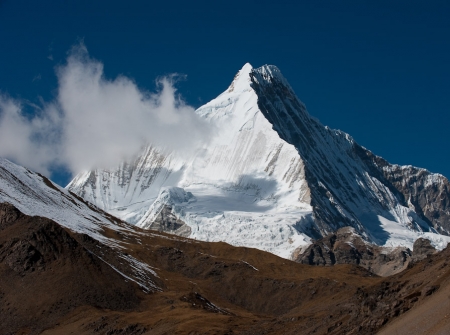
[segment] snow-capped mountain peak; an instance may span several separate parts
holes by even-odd
[[[448,180],[420,169],[402,169],[404,176],[400,176],[399,169],[359,145],[346,133],[325,127],[309,114],[277,67],[268,64],[256,69],[247,63],[237,74],[228,89],[195,112],[216,128],[214,137],[191,157],[182,158],[173,153],[164,153],[149,145],[138,158],[110,170],[94,170],[77,176],[69,185],[69,189],[107,211],[141,227],[149,228],[168,211],[187,226],[191,237],[208,241],[221,241],[263,249],[285,257],[290,257],[313,238],[318,238],[345,226],[350,226],[369,241],[388,246],[402,245],[410,247],[417,237],[427,233],[436,245],[444,246],[449,238],[435,233],[447,235],[450,227],[445,219],[449,216],[447,206],[435,206],[430,200],[437,195],[450,200]],[[427,196],[418,195],[418,189],[428,192]],[[181,202],[188,193],[190,200]]]
[[[249,75],[253,69],[252,65],[250,63],[246,63],[242,68],[235,76],[233,80],[228,89],[223,93],[227,92],[231,93],[232,92],[239,93],[243,91],[248,90],[250,87],[250,79]]]

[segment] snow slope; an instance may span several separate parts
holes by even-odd
[[[106,239],[102,234],[103,226],[116,230],[120,230],[125,229],[115,224],[112,220],[92,209],[86,204],[79,200],[68,191],[54,184],[44,177],[25,168],[17,165],[3,158],[0,158],[0,202],[7,202],[13,205],[26,215],[47,217],[77,233],[85,233],[105,244],[114,244],[113,240]]]
[[[234,245],[259,248],[287,258],[296,250],[310,243],[310,237],[318,238],[345,226],[351,226],[369,241],[386,246],[404,245],[410,248],[416,238],[426,233],[441,249],[449,238],[435,233],[447,234],[449,228],[417,207],[431,204],[409,205],[405,197],[409,186],[399,187],[389,173],[391,165],[358,145],[348,134],[327,128],[310,116],[278,69],[267,65],[255,70],[247,63],[237,74],[229,88],[215,99],[198,109],[196,113],[209,122],[216,131],[215,136],[191,157],[187,158],[149,146],[133,161],[125,162],[113,169],[88,171],[79,175],[68,185],[69,189],[108,212],[141,227],[148,228],[165,206],[170,206],[173,213],[191,228],[191,237],[207,241],[224,241]],[[437,209],[443,218],[448,212],[448,207]],[[438,176],[425,172],[432,176],[429,180],[442,180]],[[441,193],[450,198],[447,188]]]
[[[288,257],[298,246],[308,244],[310,239],[298,229],[302,226],[306,227],[312,223],[312,210],[309,204],[309,192],[303,173],[303,164],[294,147],[281,139],[257,107],[257,96],[250,86],[249,72],[253,69],[248,63],[238,74],[227,91],[197,111],[199,115],[218,127],[216,136],[192,157],[183,161],[172,153],[163,153],[149,145],[134,162],[124,163],[116,169],[90,171],[76,177],[67,188],[103,209],[141,227],[147,227],[163,207],[157,205],[174,204],[173,209],[180,218],[191,227],[192,238],[208,241],[224,241],[234,244],[260,248]],[[172,188],[193,194],[190,202],[170,195],[178,194]]]

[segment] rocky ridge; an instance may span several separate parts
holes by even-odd
[[[345,227],[337,230],[337,232],[329,234],[325,237],[315,241],[304,250],[300,250],[294,261],[304,264],[320,266],[331,266],[337,264],[354,264],[360,266],[377,275],[386,277],[401,272],[413,263],[424,259],[437,252],[429,240],[423,238],[419,238],[415,241],[412,252],[409,248],[403,247],[382,247],[366,241],[357,234],[353,228],[349,227]]]

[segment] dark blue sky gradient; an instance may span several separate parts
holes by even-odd
[[[57,85],[54,68],[63,63],[71,46],[83,39],[91,55],[104,63],[106,76],[110,78],[123,74],[132,78],[144,89],[154,90],[156,77],[175,72],[187,75],[187,79],[177,85],[187,102],[197,107],[207,102],[225,90],[238,70],[248,61],[255,67],[271,63],[279,67],[311,114],[324,124],[348,132],[357,142],[393,163],[417,165],[450,177],[450,1],[276,1],[166,1],[158,3],[147,1],[87,1],[83,0],[49,1],[0,0],[0,92],[38,104],[40,99],[47,101],[54,97]]]

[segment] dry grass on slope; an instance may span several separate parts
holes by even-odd
[[[448,250],[432,256],[397,275],[385,278],[376,277],[364,269],[353,265],[337,265],[333,267],[317,267],[295,263],[255,249],[234,247],[224,243],[210,243],[132,228],[128,234],[105,229],[105,235],[116,240],[123,246],[122,250],[112,249],[84,235],[75,234],[49,220],[21,215],[0,225],[0,312],[3,317],[1,334],[23,333],[64,334],[314,334],[369,334],[377,332],[383,326],[390,327],[392,320],[404,318],[444,293],[450,269],[447,264]],[[98,257],[131,276],[131,269],[119,255],[129,255],[153,268],[158,275],[148,279],[162,290],[144,292],[140,286],[125,278]]]

